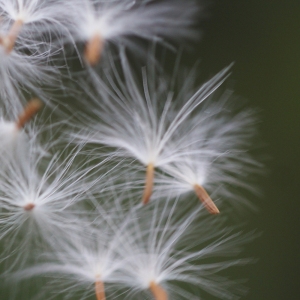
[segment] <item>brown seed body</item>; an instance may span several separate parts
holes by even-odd
[[[194,187],[195,192],[200,201],[201,201],[210,214],[219,214],[219,211],[217,207],[206,191],[203,187],[197,184]]]
[[[154,165],[153,163],[149,163],[146,170],[146,178],[142,202],[145,206],[148,203],[152,194],[154,177]]]
[[[33,203],[29,203],[24,206],[24,210],[29,211],[33,210],[35,206]]]
[[[149,288],[153,295],[155,300],[168,300],[168,296],[166,292],[161,286],[156,283],[152,281],[149,286]]]
[[[35,98],[35,99],[30,100],[22,113],[20,114],[16,123],[17,128],[19,129],[23,128],[28,121],[40,110],[42,106],[42,102],[38,99]]]
[[[104,283],[102,281],[98,280],[95,283],[95,287],[96,299],[99,300],[106,300],[105,292],[104,287]]]
[[[19,19],[14,22],[7,36],[1,38],[1,43],[5,48],[7,53],[10,53],[13,49],[15,45],[17,38],[24,24],[23,20],[21,20]]]
[[[96,65],[99,61],[103,50],[104,42],[100,34],[96,34],[86,43],[85,47],[84,56],[87,62],[92,66]]]

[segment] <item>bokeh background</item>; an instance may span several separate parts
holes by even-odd
[[[300,251],[299,227],[300,221],[300,106],[300,1],[232,0],[220,0],[212,3],[209,7],[209,14],[203,25],[203,37],[195,55],[202,59],[200,65],[203,72],[214,73],[233,61],[235,62],[231,78],[234,82],[234,88],[236,93],[245,97],[250,105],[260,108],[261,116],[260,133],[265,145],[261,152],[267,154],[266,164],[268,173],[260,182],[263,194],[259,204],[260,211],[247,218],[249,228],[256,228],[264,234],[247,247],[247,254],[258,259],[257,263],[247,267],[246,275],[248,279],[249,294],[242,299],[253,300],[295,300],[300,299],[300,261],[299,257]]]

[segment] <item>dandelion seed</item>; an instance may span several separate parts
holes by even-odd
[[[253,238],[253,234],[244,235],[240,233],[232,234],[231,229],[224,227],[224,220],[211,218],[202,212],[200,207],[196,209],[191,205],[185,205],[179,213],[176,209],[177,204],[170,197],[163,202],[154,202],[145,208],[132,209],[120,227],[121,228],[115,248],[121,259],[120,270],[115,273],[116,286],[123,286],[131,288],[130,299],[142,299],[144,293],[151,293],[154,300],[183,299],[192,299],[193,295],[185,289],[189,286],[197,286],[200,290],[196,293],[200,297],[208,293],[223,299],[237,299],[237,295],[241,291],[233,281],[218,278],[218,273],[222,270],[247,263],[248,259],[227,260],[221,257],[234,256],[240,252],[240,246]],[[215,257],[218,262],[213,264],[206,260],[210,257]],[[184,284],[178,286],[180,282]]]
[[[111,226],[115,217],[112,218],[108,211],[103,211],[101,213],[99,204],[96,211],[101,214],[101,218],[97,218],[97,222],[91,218],[83,217],[86,222],[85,226],[82,226],[75,231],[70,232],[62,239],[57,241],[54,252],[47,252],[44,257],[44,263],[40,263],[35,266],[18,271],[15,276],[19,280],[21,280],[43,275],[51,279],[48,286],[55,286],[55,292],[60,293],[63,291],[68,291],[68,297],[74,297],[74,295],[81,295],[81,299],[85,299],[89,297],[93,294],[97,300],[106,300],[105,284],[115,282],[115,273],[122,262],[117,259],[115,248],[116,242],[121,229],[118,230],[118,222]],[[91,214],[95,217],[94,213]]]
[[[74,19],[73,24],[70,24],[70,31],[73,32],[75,41],[85,42],[84,57],[88,64],[93,65],[97,64],[102,55],[103,50],[106,42],[118,45],[124,44],[134,50],[137,46],[129,37],[139,37],[148,40],[153,40],[160,41],[167,44],[165,40],[170,41],[191,40],[198,36],[198,32],[193,27],[196,14],[199,10],[199,3],[193,0],[189,0],[183,8],[181,1],[172,0],[148,1],[140,1],[121,0],[113,1],[98,1],[87,0],[83,1],[79,1],[75,8]]]
[[[21,90],[24,89],[42,97],[44,93],[40,87],[46,85],[50,86],[59,83],[59,74],[57,68],[50,64],[52,56],[55,53],[53,45],[53,37],[49,37],[50,34],[57,35],[62,32],[68,32],[62,21],[64,15],[63,11],[66,6],[62,1],[48,1],[34,0],[30,1],[24,0],[14,0],[8,1],[4,0],[0,0],[0,16],[1,20],[0,45],[0,93],[2,99],[9,99],[11,102]]]
[[[36,276],[45,276],[53,280],[49,282],[52,292],[55,285],[55,293],[66,292],[66,298],[71,298],[75,295],[81,295],[81,299],[85,299],[94,294],[97,300],[105,300],[112,288],[115,292],[121,289],[125,298],[136,299],[141,299],[144,293],[152,294],[154,300],[183,299],[191,299],[192,294],[188,292],[184,286],[199,286],[199,297],[206,293],[225,299],[234,299],[241,291],[233,281],[218,278],[216,273],[233,266],[243,265],[250,260],[225,260],[221,257],[234,256],[240,252],[241,245],[253,238],[252,233],[244,236],[240,233],[232,234],[231,230],[224,225],[224,221],[210,218],[200,212],[201,208],[194,209],[191,205],[186,205],[179,213],[176,209],[176,203],[169,198],[164,202],[155,202],[146,207],[134,208],[125,215],[121,210],[109,211],[101,211],[99,204],[96,211],[101,215],[85,228],[72,233],[56,243],[55,251],[44,256],[45,262],[19,271],[13,276],[18,280],[29,279]],[[205,260],[211,257],[216,257],[218,262],[213,264]],[[172,282],[186,283],[180,287]]]
[[[7,160],[3,160],[0,172],[0,240],[6,241],[6,248],[0,259],[6,259],[6,255],[17,255],[9,269],[16,266],[21,267],[31,256],[31,249],[40,244],[44,245],[42,248],[51,246],[58,239],[67,232],[76,228],[75,223],[81,224],[78,220],[75,204],[85,199],[87,193],[95,183],[99,183],[98,179],[92,180],[93,176],[90,166],[86,166],[82,160],[80,165],[73,163],[80,154],[80,149],[74,149],[68,153],[66,157],[62,153],[51,156],[44,154],[49,151],[40,151],[41,146],[37,144],[37,140],[30,140],[24,152],[24,145],[19,145],[22,147],[17,152],[20,156],[16,155],[13,159]],[[52,145],[48,140],[48,148]]]
[[[81,143],[94,143],[116,149],[110,149],[110,154],[114,159],[118,158],[136,161],[143,165],[143,172],[147,171],[142,202],[146,205],[151,198],[156,170],[164,170],[164,167],[188,155],[189,151],[185,136],[177,133],[189,126],[188,121],[196,111],[197,107],[219,87],[228,75],[228,67],[207,82],[194,94],[187,90],[189,83],[183,83],[183,89],[176,98],[173,89],[173,81],[169,81],[160,74],[148,74],[143,69],[143,89],[139,88],[138,83],[124,56],[122,57],[125,85],[119,76],[115,74],[117,82],[114,82],[113,77],[110,73],[105,74],[110,82],[106,85],[92,72],[96,92],[94,95],[87,91],[91,98],[87,100],[92,101],[93,110],[80,118],[86,129],[79,128],[79,132],[72,134],[72,138]],[[208,204],[208,199],[201,200]],[[127,165],[134,165],[132,162]]]
[[[219,209],[212,199],[218,199],[220,205],[219,197],[233,204],[238,202],[250,205],[249,202],[245,201],[241,195],[237,195],[238,189],[251,191],[255,193],[255,186],[254,182],[250,180],[251,174],[258,174],[262,169],[262,164],[252,156],[250,151],[253,147],[252,143],[256,135],[256,131],[257,115],[255,110],[243,107],[242,100],[239,101],[233,97],[232,91],[227,90],[216,100],[211,98],[200,106],[198,112],[186,122],[185,127],[181,127],[178,134],[186,139],[182,141],[186,146],[184,155],[161,167],[166,174],[161,174],[157,184],[160,196],[167,195],[171,190],[175,195],[182,195],[189,192],[194,192],[206,208],[212,214],[219,214]]]
[[[14,0],[8,1],[4,0],[0,0],[0,12],[2,25],[8,32],[5,36],[8,41],[9,48],[13,49],[17,39],[19,39],[23,42],[27,41],[25,45],[30,46],[30,41],[33,43],[37,41],[35,39],[38,35],[40,38],[46,34],[55,34],[56,32],[67,31],[65,26],[63,20],[70,16],[70,9],[72,4],[74,8],[74,2],[71,4],[61,0],[49,1],[46,2],[41,0]],[[69,8],[68,12],[64,11]]]

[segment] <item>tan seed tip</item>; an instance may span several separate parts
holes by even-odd
[[[197,184],[195,185],[194,186],[194,190],[196,194],[199,199],[203,204],[209,213],[214,214],[218,214],[220,213],[219,210],[204,188],[201,186]]]
[[[104,42],[100,34],[96,34],[88,41],[87,42],[85,46],[84,55],[85,60],[87,61],[89,65],[94,66],[99,62],[103,50],[104,44]]]

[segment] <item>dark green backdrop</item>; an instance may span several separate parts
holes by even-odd
[[[257,263],[247,268],[248,284],[250,291],[247,297],[242,299],[261,300],[295,300],[300,299],[299,267],[300,241],[299,242],[300,171],[300,1],[234,0],[219,0],[210,9],[210,17],[205,22],[204,36],[198,48],[198,55],[202,60],[201,67],[208,72],[215,72],[235,60],[232,77],[235,81],[235,89],[237,93],[247,98],[250,104],[261,108],[261,133],[266,145],[263,151],[268,154],[270,158],[267,162],[269,173],[261,183],[264,195],[261,200],[259,213],[249,217],[249,228],[257,228],[263,232],[263,236],[247,247],[247,253],[260,259]]]

